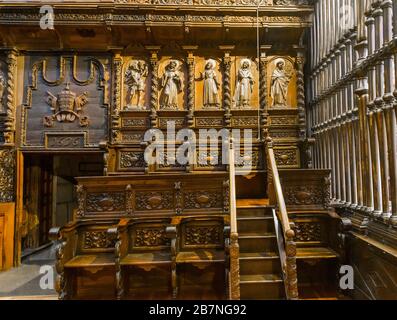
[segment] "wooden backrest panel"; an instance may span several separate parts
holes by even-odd
[[[169,217],[174,215],[209,214],[221,214],[228,213],[229,201],[229,195],[228,178],[226,173],[198,174],[185,174],[159,174],[147,175],[94,177],[78,178],[77,192],[78,196],[78,209],[76,213],[76,219],[90,219],[124,217]]]
[[[179,251],[188,251],[198,249],[222,249],[224,246],[224,221],[222,217],[207,218],[188,218],[181,221],[179,228]]]
[[[134,220],[129,223],[128,228],[128,237],[129,245],[128,252],[142,252],[155,251],[170,250],[170,240],[166,234],[166,228],[169,224],[171,220],[170,219],[166,219],[147,221],[143,220]]]

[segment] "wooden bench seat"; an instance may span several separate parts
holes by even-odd
[[[181,252],[177,254],[176,261],[178,263],[209,263],[209,262],[213,263],[224,262],[225,260],[225,253],[224,251],[212,250],[194,250],[196,251]]]
[[[120,265],[125,266],[132,265],[130,266],[137,265],[151,265],[155,263],[156,264],[169,264],[172,262],[171,259],[171,254],[167,252],[148,252],[144,253],[133,253],[129,254],[120,260]]]
[[[80,255],[76,256],[67,262],[65,263],[64,267],[67,268],[81,268],[98,267],[113,266],[115,263],[114,256],[111,252],[106,254],[94,254]]]
[[[297,248],[297,252],[296,259],[308,260],[311,259],[335,259],[339,257],[337,253],[333,250],[329,248],[325,247],[300,247],[302,248]]]

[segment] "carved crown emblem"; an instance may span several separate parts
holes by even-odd
[[[52,115],[44,117],[44,125],[48,127],[52,127],[55,121],[62,123],[66,122],[71,123],[75,122],[78,118],[80,126],[84,127],[88,125],[88,117],[83,115],[83,108],[88,102],[87,95],[88,97],[88,92],[85,92],[77,96],[76,93],[72,92],[69,87],[69,83],[66,83],[65,89],[58,93],[57,96],[53,95],[51,92],[47,92],[47,96],[46,100],[47,104],[51,107]]]

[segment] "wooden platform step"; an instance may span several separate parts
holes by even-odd
[[[240,287],[241,299],[254,300],[273,300],[284,299],[285,295],[284,283],[280,275],[274,274],[262,274],[258,275],[240,275]]]
[[[305,248],[297,248],[297,254],[296,258],[299,259],[306,259],[304,260],[313,259],[334,259],[338,257],[338,254],[333,250],[329,248],[323,247],[309,247]]]
[[[241,253],[239,261],[240,261],[240,274],[243,275],[268,274],[281,274],[281,265],[279,256],[274,252],[264,252],[260,253],[256,252],[257,253]]]

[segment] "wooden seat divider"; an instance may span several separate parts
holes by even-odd
[[[114,272],[115,264],[113,251],[116,239],[108,233],[108,229],[119,224],[120,219],[109,219],[105,220],[81,220],[70,223],[60,228],[57,227],[50,230],[50,238],[56,241],[56,251],[57,291],[60,299],[76,299],[93,298],[98,299],[105,298],[107,299],[114,298],[115,285]]]

